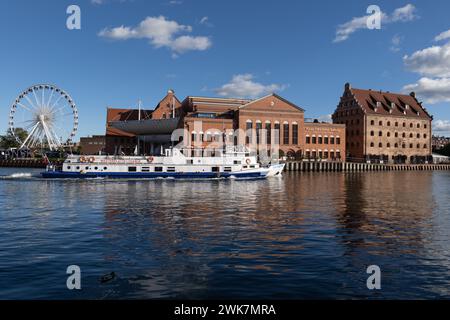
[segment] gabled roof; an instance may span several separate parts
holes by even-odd
[[[107,108],[107,116],[106,131],[106,135],[122,136],[129,137],[134,137],[134,134],[129,133],[119,129],[111,127],[109,123],[116,121],[120,121],[137,120],[139,115],[139,110],[135,109],[131,109],[119,108],[120,109],[112,108]],[[141,110],[141,119],[146,119],[151,115],[152,111],[150,110]]]
[[[414,117],[424,119],[432,119],[432,117],[422,105],[418,102],[413,93],[409,95],[387,92],[350,88],[350,90],[360,106],[366,114],[376,114],[398,116]]]
[[[275,93],[272,93],[265,96],[255,100],[252,100],[245,104],[239,107],[239,109],[242,109],[255,103],[265,99],[269,97],[274,97],[297,109],[303,112],[305,111],[304,109],[289,101],[284,98],[283,98]]]

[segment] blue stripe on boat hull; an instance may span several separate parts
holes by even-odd
[[[184,179],[207,178],[229,178],[233,176],[237,178],[265,178],[268,174],[264,172],[232,172],[234,173],[226,172],[222,172],[219,174],[212,172],[192,172],[182,173],[178,172],[174,173],[164,172],[132,173],[109,172],[87,173],[72,172],[52,171],[42,172],[41,174],[43,178],[53,178],[57,179],[62,178],[82,179],[91,178],[104,178],[117,179],[124,178],[131,179],[129,178],[142,179],[169,178]]]

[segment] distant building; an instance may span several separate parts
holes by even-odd
[[[347,83],[339,104],[332,117],[334,123],[346,125],[346,138],[347,156],[354,161],[393,162],[398,163],[419,163],[431,160],[431,127],[432,117],[416,98],[414,93],[407,95],[379,91],[355,89]]]
[[[105,136],[103,135],[94,135],[91,137],[81,137],[78,145],[80,149],[80,153],[83,154],[88,155],[99,154],[99,152],[104,152],[105,150]]]
[[[450,137],[437,136],[433,136],[432,139],[432,150],[435,151],[443,149],[446,145],[450,144]]]
[[[265,149],[269,151],[269,156],[274,145],[279,145],[280,155],[300,159],[345,160],[345,125],[322,123],[304,123],[304,109],[276,94],[270,94],[258,99],[217,98],[188,96],[181,103],[175,96],[173,90],[169,90],[166,96],[159,102],[154,111],[146,110],[146,116],[137,121],[138,110],[124,109],[108,109],[106,143],[106,152],[112,154],[117,153],[118,146],[124,154],[131,154],[138,144],[140,153],[153,154],[159,154],[162,148],[166,148],[172,145],[171,136],[175,129],[185,129],[176,143],[181,142],[188,147],[202,148],[214,142],[224,143],[228,145],[251,145],[258,150]],[[313,139],[316,135],[317,140]]]

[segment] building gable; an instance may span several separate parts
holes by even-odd
[[[256,111],[265,112],[269,111],[274,112],[297,112],[304,113],[304,110],[293,103],[275,94],[271,94],[266,96],[259,99],[254,100],[244,105],[239,108],[240,111]]]

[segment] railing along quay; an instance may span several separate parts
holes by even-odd
[[[438,170],[450,170],[450,164],[381,164],[363,163],[341,162],[318,162],[296,161],[286,161],[285,171],[317,172],[355,172],[378,171],[415,171]]]
[[[6,167],[25,168],[46,168],[47,164],[44,159],[10,159],[6,160],[4,159],[5,160],[0,160],[0,167]]]

